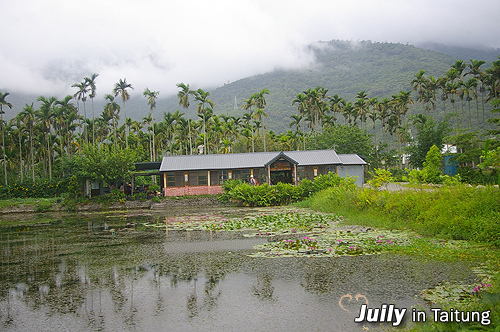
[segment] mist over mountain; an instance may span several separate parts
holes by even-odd
[[[418,47],[411,45],[365,41],[358,42],[334,40],[327,42],[317,42],[310,44],[309,48],[315,59],[314,65],[298,70],[277,70],[227,83],[219,87],[208,87],[189,85],[194,90],[199,88],[210,92],[210,99],[215,103],[214,114],[241,116],[244,112],[241,106],[252,94],[266,88],[270,91],[265,110],[269,117],[264,120],[264,124],[268,129],[280,132],[288,130],[289,116],[296,113],[296,106],[292,106],[292,101],[298,93],[317,86],[321,86],[329,90],[328,95],[337,95],[351,101],[358,92],[365,91],[369,97],[388,98],[402,90],[407,91],[411,90],[410,82],[419,70],[425,70],[426,74],[438,77],[444,74],[456,60],[464,60],[475,59],[487,61],[486,68],[500,55],[500,49],[471,49],[427,43]],[[125,105],[127,116],[139,121],[150,113],[146,98],[136,92]],[[176,96],[165,97],[160,93],[154,113],[155,121],[162,121],[164,112],[187,111],[180,107]],[[8,101],[14,105],[12,110],[6,110],[5,118],[9,119],[13,117],[27,104],[35,103],[36,108],[39,104],[36,100],[37,96],[12,93],[8,96]],[[97,81],[97,95],[94,101],[95,118],[101,114],[104,104],[104,95],[112,91],[103,91]],[[189,109],[191,118],[196,119],[196,103],[193,98]],[[88,119],[92,117],[91,102],[88,98],[85,106]],[[80,101],[80,111],[83,115],[83,105]],[[121,99],[117,97],[117,102],[123,107]]]

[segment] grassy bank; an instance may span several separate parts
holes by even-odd
[[[396,192],[382,191],[367,188],[357,189],[336,187],[328,188],[297,204],[297,206],[311,208],[318,211],[343,215],[347,223],[396,230],[412,230],[420,235],[405,246],[394,247],[394,251],[404,254],[420,256],[444,260],[464,260],[475,263],[484,270],[477,272],[479,285],[484,285],[465,291],[457,285],[440,285],[426,294],[431,298],[436,293],[448,295],[433,299],[433,307],[453,308],[465,311],[476,311],[485,312],[490,310],[491,324],[484,326],[479,323],[435,323],[431,320],[426,323],[415,324],[408,330],[417,331],[500,331],[500,255],[499,251],[500,241],[500,192],[498,188],[490,187],[474,188],[462,186],[426,190],[409,190]],[[452,294],[461,294],[458,298]]]
[[[440,237],[445,239],[466,240],[492,244],[500,247],[500,190],[491,186],[478,188],[461,186],[457,187],[448,187],[430,190],[409,190],[396,192],[382,191],[367,188],[359,189],[336,187],[329,188],[298,204],[304,207],[309,207],[322,212],[336,213],[350,217],[359,224],[392,229],[409,229],[426,236]]]

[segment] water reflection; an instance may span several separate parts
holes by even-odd
[[[339,299],[346,294],[362,294],[375,306],[384,303],[394,303],[403,308],[417,303],[413,296],[422,290],[443,280],[467,280],[474,277],[463,264],[427,262],[408,257],[383,255],[331,258],[256,258],[247,256],[253,246],[263,239],[248,239],[237,233],[215,233],[196,231],[169,231],[141,228],[141,222],[147,221],[153,223],[165,217],[160,214],[135,216],[105,215],[64,216],[41,222],[36,226],[0,227],[1,264],[0,279],[0,323],[3,329],[28,331],[43,330],[86,330],[105,331],[128,330],[247,330],[251,327],[256,330],[361,330],[362,326],[352,323],[357,305],[353,302],[346,305],[347,312],[339,306]]]

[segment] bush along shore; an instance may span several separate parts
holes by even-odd
[[[462,185],[456,185],[424,190],[406,190],[393,192],[384,190],[338,186],[329,187],[295,204],[302,208],[308,208],[325,213],[332,213],[343,216],[346,223],[352,225],[360,225],[393,231],[401,231],[414,232],[415,236],[404,245],[391,247],[393,252],[410,255],[417,255],[424,258],[443,260],[463,260],[475,265],[473,272],[477,275],[477,285],[457,285],[444,282],[432,289],[425,290],[419,295],[433,307],[440,307],[446,310],[452,310],[488,312],[491,322],[485,326],[478,322],[435,322],[430,318],[426,323],[416,323],[406,328],[411,331],[499,331],[500,321],[500,190],[495,186],[473,187]]]
[[[356,178],[347,176],[343,178],[334,173],[330,172],[316,177],[314,181],[304,179],[299,185],[295,186],[291,184],[279,183],[273,186],[266,184],[255,186],[246,183],[240,180],[230,180],[225,182],[223,186],[225,192],[218,198],[224,202],[231,202],[239,206],[256,207],[286,205],[303,199],[309,197],[322,190],[331,187],[337,187],[352,190],[357,187],[355,183]]]

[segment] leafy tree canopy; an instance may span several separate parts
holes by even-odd
[[[436,124],[432,117],[427,117],[424,115],[420,114],[412,118],[412,121],[417,131],[416,136],[409,147],[405,150],[410,154],[409,161],[410,165],[417,168],[422,168],[423,165],[426,158],[427,153],[434,144],[437,148],[442,150],[444,138],[450,133],[450,127],[449,123],[444,121]]]
[[[87,179],[94,182],[104,182],[110,184],[115,184],[121,181],[130,180],[131,174],[135,167],[136,155],[135,151],[130,148],[119,150],[104,145],[97,147],[90,145],[84,148],[81,153],[75,155],[70,161],[68,165],[81,183]]]
[[[337,153],[342,154],[357,154],[361,156],[366,157],[370,155],[374,147],[370,136],[363,131],[359,127],[344,125],[335,125],[324,130],[314,138],[314,142],[307,143],[313,149],[329,149],[334,148]]]

